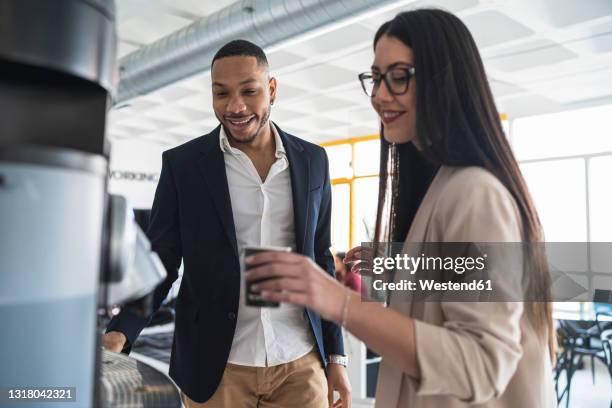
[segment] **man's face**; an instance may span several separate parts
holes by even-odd
[[[269,77],[267,67],[260,65],[255,57],[247,56],[233,56],[219,59],[214,62],[211,74],[212,80],[213,108],[216,116],[224,127],[229,138],[232,142],[249,144],[262,134],[268,125],[271,104],[274,100],[276,89],[276,80]]]

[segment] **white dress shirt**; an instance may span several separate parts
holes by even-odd
[[[231,146],[222,126],[220,133],[220,147],[223,151],[239,254],[245,246],[287,246],[295,248],[294,214],[289,164],[281,139],[274,125],[271,125],[276,144],[276,159],[263,183],[251,159],[243,152]],[[244,271],[241,271],[240,299],[235,332],[228,362],[234,364],[260,367],[273,366],[293,361],[307,354],[315,346],[304,307],[283,303],[277,308],[267,308],[246,306],[245,295]]]

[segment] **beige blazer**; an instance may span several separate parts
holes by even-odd
[[[375,399],[377,408],[453,408],[458,407],[521,408],[555,408],[551,363],[546,343],[539,340],[523,313],[523,304],[519,302],[417,302],[392,294],[389,307],[415,319],[416,352],[422,378],[417,382],[406,375],[391,361],[382,360]],[[454,167],[442,166],[432,182],[418,210],[406,240],[406,244],[424,242],[521,242],[521,222],[516,202],[508,191],[495,176],[480,167]],[[397,274],[396,281],[403,277]]]

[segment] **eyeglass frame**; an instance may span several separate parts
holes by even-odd
[[[414,77],[416,72],[415,67],[394,67],[388,70],[384,73],[379,73],[380,77],[378,80],[378,85],[375,84],[372,90],[372,95],[369,95],[366,89],[363,78],[364,75],[372,75],[372,71],[365,72],[358,74],[358,78],[361,84],[363,90],[366,95],[371,98],[375,97],[376,93],[374,89],[378,90],[382,81],[384,81],[387,88],[390,94],[397,96],[405,94],[409,88],[410,80]],[[386,76],[394,70],[401,70],[405,71],[408,75],[407,83],[406,88],[404,91],[398,93],[393,91]],[[370,79],[373,80],[373,77]]]

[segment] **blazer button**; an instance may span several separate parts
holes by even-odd
[[[236,314],[234,312],[230,312],[228,313],[228,317],[230,320],[234,320],[236,318]]]

